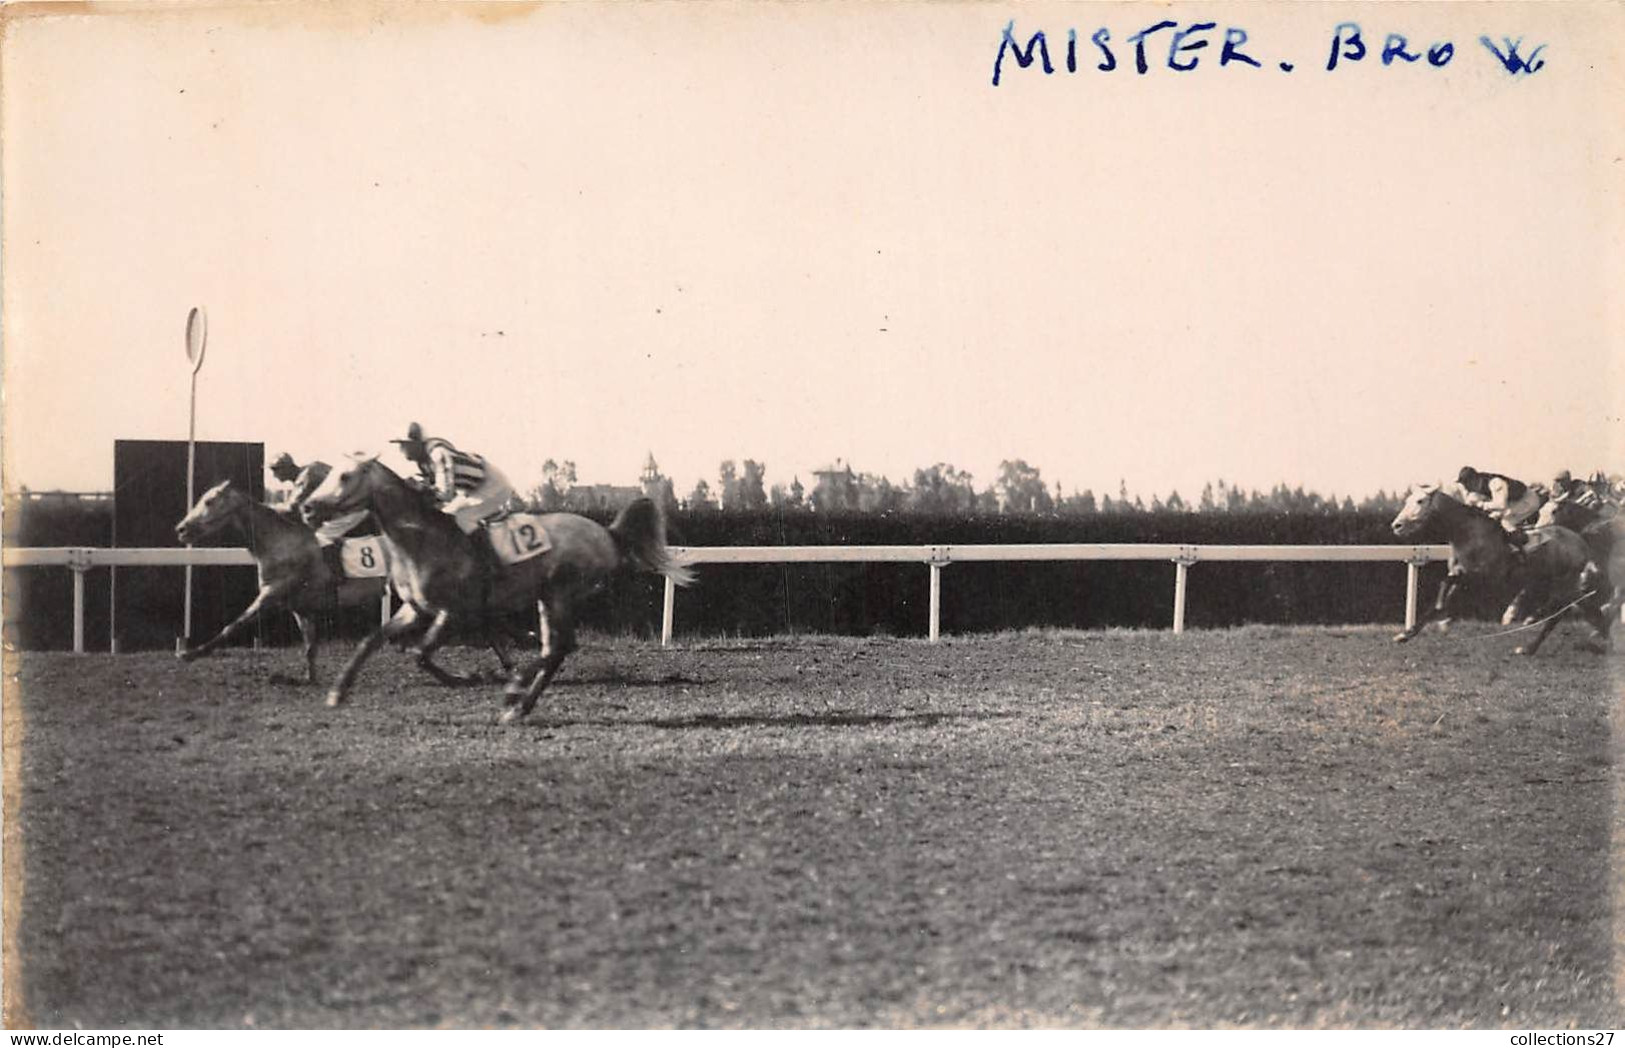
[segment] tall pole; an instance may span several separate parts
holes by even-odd
[[[201,307],[195,307],[190,312],[186,326],[186,351],[191,370],[187,456],[187,479],[186,512],[190,513],[195,501],[195,428],[197,377],[203,362],[206,345],[206,315]],[[185,567],[185,589],[183,609],[183,632],[177,646],[179,651],[189,647],[192,631],[193,566],[189,563]],[[193,548],[189,542],[187,548]]]

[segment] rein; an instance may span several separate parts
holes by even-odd
[[[1565,613],[1590,597],[1595,595],[1598,591],[1594,589],[1582,594],[1573,601],[1536,621],[1505,629],[1493,633],[1470,638],[1474,640],[1486,640],[1508,635],[1537,627]]]

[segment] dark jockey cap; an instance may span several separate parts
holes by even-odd
[[[420,424],[412,421],[408,426],[406,438],[392,438],[391,442],[401,446],[404,453],[410,448],[422,448],[425,442],[423,430]]]

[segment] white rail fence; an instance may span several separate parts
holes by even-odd
[[[1420,567],[1449,557],[1448,545],[1302,545],[1069,544],[985,545],[674,547],[673,552],[688,564],[913,563],[929,567],[930,579],[928,637],[934,642],[940,637],[940,600],[943,569],[960,562],[1164,561],[1174,564],[1173,633],[1183,633],[1189,567],[1204,562],[1392,562],[1406,565],[1405,625],[1408,629],[1416,621]],[[114,566],[253,566],[248,550],[231,548],[200,549],[8,548],[3,551],[3,567],[63,566],[73,571],[74,652],[84,652],[84,576],[92,568]],[[671,644],[675,622],[675,586],[666,581],[662,617],[662,645]],[[387,616],[389,596],[386,591],[380,613]]]
[[[84,653],[85,574],[91,569],[103,567],[207,567],[212,566],[253,567],[257,564],[246,548],[139,548],[18,547],[4,549],[0,561],[5,568],[65,566],[73,572],[73,652]],[[392,611],[390,592],[386,586],[380,601],[380,621],[387,621]]]
[[[844,563],[922,563],[930,568],[930,587],[928,635],[932,643],[940,638],[941,571],[956,562],[1168,561],[1174,563],[1173,633],[1184,632],[1188,570],[1199,562],[1395,562],[1407,564],[1405,619],[1407,629],[1416,622],[1419,569],[1429,562],[1449,559],[1448,545],[1394,546],[1114,544],[990,544],[982,545],[890,546],[708,547],[674,547],[674,552],[689,564]],[[673,636],[675,587],[668,578],[665,587],[661,643],[669,644]]]

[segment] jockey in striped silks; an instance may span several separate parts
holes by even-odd
[[[444,438],[425,437],[421,426],[414,421],[409,427],[406,438],[393,440],[405,456],[417,464],[424,481],[437,495],[444,511],[452,515],[463,532],[474,533],[482,521],[501,512],[514,494],[511,484],[503,473],[479,455],[459,450]]]

